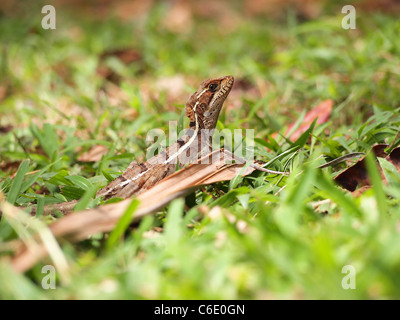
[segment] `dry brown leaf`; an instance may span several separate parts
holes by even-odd
[[[317,106],[308,112],[305,116],[299,128],[288,137],[293,142],[297,140],[311,125],[315,119],[317,119],[316,123],[319,124],[325,123],[329,118],[332,110],[333,104],[333,100],[329,99],[322,102]],[[297,121],[294,121],[288,128],[285,134],[287,136],[295,125]],[[271,135],[274,138],[278,136],[278,132]]]
[[[83,153],[78,159],[78,161],[83,162],[97,162],[101,160],[103,156],[107,154],[108,150],[104,145],[96,145],[93,147],[88,151]]]
[[[5,134],[13,130],[14,127],[12,125],[8,124],[9,125],[1,126],[0,127],[0,134]],[[1,93],[1,86],[0,89],[0,101],[2,100]]]
[[[226,161],[232,161],[231,154],[218,150],[199,160],[199,162],[204,162],[205,158],[214,156],[211,164],[193,164],[167,177],[150,189],[137,196],[141,202],[134,215],[134,221],[138,221],[144,216],[154,212],[165,206],[175,198],[187,195],[199,186],[232,179],[238,174],[247,175],[255,170],[249,167],[242,171],[244,164],[237,164],[225,165]],[[94,209],[80,211],[63,217],[49,226],[50,230],[55,237],[65,239],[71,241],[79,241],[86,238],[90,235],[101,232],[107,232],[111,231],[127,209],[131,199],[127,199],[117,203],[104,205]],[[20,249],[13,259],[12,264],[15,270],[23,272],[29,269],[39,260],[47,256],[46,249],[42,246],[33,250],[27,248],[21,241]],[[214,159],[216,152],[219,152],[217,160]]]
[[[357,162],[352,166],[348,168],[335,177],[335,181],[341,186],[347,190],[352,192],[357,191],[353,194],[356,196],[359,195],[370,187],[370,181],[367,170],[365,162],[365,156]],[[389,155],[384,151],[389,146],[385,144],[379,144],[372,147],[372,151],[376,157],[384,158],[394,165],[400,173],[400,147],[393,149]],[[381,174],[382,180],[387,183],[386,179],[381,168],[377,162],[377,164]],[[356,191],[357,187],[359,189]]]
[[[332,110],[333,104],[332,100],[328,99],[319,104],[319,105],[308,112],[305,116],[302,123],[296,131],[288,138],[292,141],[296,141],[311,125],[314,120],[317,119],[316,123],[319,124],[325,123],[329,118]],[[290,132],[294,124],[292,124],[288,129],[286,135]]]

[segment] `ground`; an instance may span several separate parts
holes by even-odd
[[[1,55],[0,60],[0,188],[8,201],[18,207],[37,204],[39,208],[50,203],[83,198],[81,208],[96,205],[90,194],[123,172],[132,160],[143,161],[148,145],[145,134],[156,127],[168,132],[168,121],[183,119],[185,102],[204,79],[231,74],[235,76],[236,83],[223,109],[217,126],[218,130],[255,129],[256,160],[271,161],[270,169],[291,172],[289,178],[259,172],[202,188],[184,199],[176,199],[165,209],[128,228],[123,238],[109,244],[109,234],[97,234],[77,244],[60,241],[61,257],[47,259],[22,275],[11,269],[9,260],[15,239],[29,239],[36,226],[50,223],[60,217],[36,217],[1,218],[0,230],[0,298],[85,299],[89,298],[186,299],[351,299],[399,298],[400,239],[399,222],[400,174],[384,160],[380,160],[386,180],[382,179],[374,160],[367,163],[373,187],[352,193],[335,184],[333,178],[359,159],[352,159],[320,170],[317,166],[353,152],[368,153],[374,145],[384,143],[393,148],[399,143],[400,21],[388,12],[378,12],[367,6],[357,11],[356,29],[343,30],[341,6],[316,1],[301,9],[275,10],[276,15],[258,11],[250,4],[242,8],[239,1],[210,6],[209,16],[196,6],[158,2],[147,6],[117,6],[110,12],[106,6],[80,7],[77,0],[71,8],[61,0],[57,12],[57,30],[44,30],[40,23],[43,16],[40,5],[8,11],[0,20]],[[327,100],[333,101],[332,110],[325,122],[313,125],[306,135],[291,142],[287,128],[293,123],[292,133],[299,127],[306,113]],[[44,290],[42,266],[56,264],[56,289]],[[60,261],[68,265],[60,268]]]

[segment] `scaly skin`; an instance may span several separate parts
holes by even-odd
[[[201,130],[211,130],[211,134],[216,125],[223,104],[229,94],[235,79],[231,76],[226,76],[220,78],[207,80],[201,83],[200,87],[189,99],[186,104],[186,114],[190,120],[190,127],[184,136],[161,153],[140,164],[135,161],[131,163],[123,174],[97,192],[96,197],[101,197],[105,200],[116,197],[125,199],[149,189],[161,180],[174,172],[175,172],[177,162],[181,166],[185,165],[198,159],[198,158],[206,148],[209,152],[209,141],[202,141],[201,136]],[[45,206],[44,210],[44,214],[50,214],[56,211],[66,214],[72,211],[78,200]],[[32,213],[34,214],[37,208],[33,208]],[[206,140],[212,137],[208,136]]]

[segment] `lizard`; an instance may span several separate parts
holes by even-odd
[[[160,181],[174,172],[176,168],[176,163],[180,166],[187,164],[197,159],[202,151],[210,148],[210,134],[205,140],[201,133],[202,130],[207,130],[212,133],[216,126],[219,115],[223,105],[233,86],[234,80],[234,76],[225,76],[219,78],[204,80],[199,87],[190,97],[185,106],[185,112],[190,121],[189,127],[183,136],[163,151],[144,162],[139,164],[135,161],[131,162],[127,169],[118,177],[96,193],[96,197],[102,197],[103,201],[112,198],[128,198],[133,195],[137,195],[153,186]],[[50,214],[56,210],[64,214],[72,211],[78,200],[71,201],[44,206],[44,214]],[[34,207],[31,212],[33,214],[37,211]]]

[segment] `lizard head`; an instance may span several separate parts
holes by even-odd
[[[198,125],[200,129],[214,129],[218,119],[221,108],[233,85],[234,81],[234,76],[225,76],[220,78],[207,80],[203,81],[197,91],[191,96],[186,105],[186,114],[189,118],[191,127]]]

